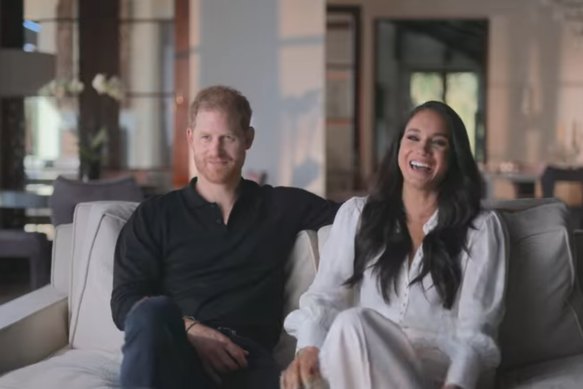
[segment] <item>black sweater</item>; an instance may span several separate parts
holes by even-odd
[[[281,330],[284,278],[283,269],[298,232],[304,229],[316,229],[333,221],[338,205],[301,189],[258,185],[252,181],[242,180],[240,194],[231,212],[227,226],[223,222],[221,212],[217,204],[207,202],[195,191],[196,178],[187,187],[148,200],[139,206],[122,230],[116,245],[114,271],[114,284],[111,301],[113,319],[118,328],[123,329],[126,316],[133,304],[145,296],[164,295],[171,297],[185,315],[191,315],[207,325],[228,327],[270,348],[277,342]]]

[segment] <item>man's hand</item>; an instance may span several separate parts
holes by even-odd
[[[319,367],[319,349],[315,347],[305,347],[298,352],[295,359],[290,364],[286,370],[282,373],[280,387],[282,389],[297,389],[303,387],[307,387],[315,381],[321,378]]]
[[[227,336],[216,330],[199,323],[190,328],[187,334],[188,341],[194,346],[203,364],[206,372],[212,377],[215,382],[220,383],[220,374],[237,370],[247,366],[247,358],[248,352],[230,340]]]
[[[463,389],[460,386],[452,384],[447,384],[449,385],[445,385],[444,384],[443,389]]]

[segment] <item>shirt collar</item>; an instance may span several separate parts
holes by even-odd
[[[438,209],[436,209],[432,215],[428,220],[423,226],[423,229],[425,236],[437,226],[438,218]]]
[[[209,206],[213,204],[205,199],[198,193],[196,189],[197,177],[193,177],[188,185],[186,189],[189,197],[195,207]],[[239,189],[240,191],[238,199],[245,197],[249,194],[255,192],[259,185],[253,181],[248,180],[241,178]]]

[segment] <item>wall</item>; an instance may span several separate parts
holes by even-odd
[[[362,133],[362,154],[365,161],[371,161],[373,119],[374,21],[380,18],[490,18],[489,52],[487,84],[487,159],[493,163],[506,160],[515,160],[536,165],[554,158],[553,154],[557,144],[567,143],[566,137],[575,125],[583,132],[583,112],[580,108],[583,97],[583,37],[578,40],[555,20],[551,11],[534,0],[492,0],[487,2],[480,0],[440,0],[438,4],[425,0],[328,0],[328,5],[360,5],[362,12],[362,64],[360,97],[362,103],[361,128],[370,130]],[[364,173],[369,174],[373,168],[369,164]]]
[[[324,56],[324,2],[311,0],[190,0],[191,47],[190,51],[191,99],[201,88],[215,84],[228,84],[238,89],[249,98],[254,112],[252,123],[256,130],[255,142],[247,157],[244,173],[250,171],[267,171],[269,184],[302,187],[319,194],[324,194],[325,183],[324,132],[323,120]],[[196,173],[191,163],[191,174]]]

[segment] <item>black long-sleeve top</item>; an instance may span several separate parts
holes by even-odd
[[[123,330],[126,316],[132,306],[145,296],[168,295],[180,308],[183,314],[193,316],[207,325],[228,327],[270,348],[276,344],[281,330],[284,277],[283,269],[298,232],[304,229],[316,229],[333,221],[338,205],[301,189],[281,187],[261,186],[249,180],[241,180],[239,196],[229,216],[228,225],[224,224],[220,208],[214,203],[207,202],[195,190],[196,178],[185,188],[149,199],[139,206],[123,228],[118,239],[115,251],[114,275],[111,305],[113,319],[117,327]]]

